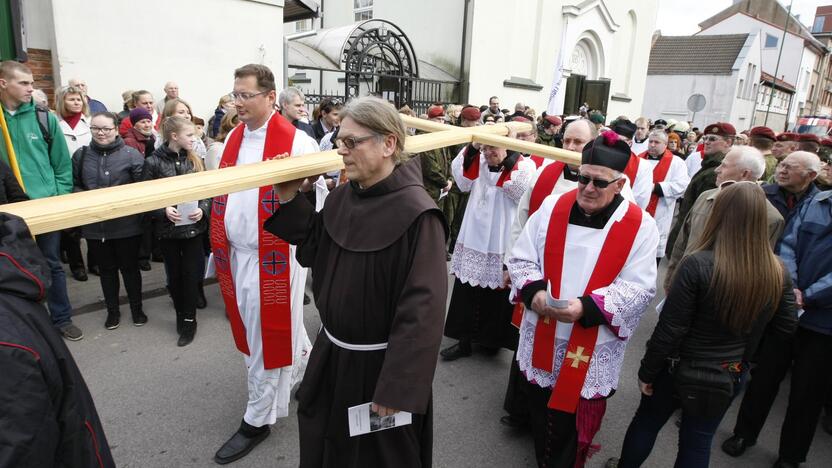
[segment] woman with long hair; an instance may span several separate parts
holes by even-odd
[[[190,204],[182,204],[153,211],[155,237],[159,239],[168,278],[167,284],[174,303],[176,313],[177,331],[179,335],[178,346],[185,346],[193,341],[196,330],[196,306],[204,269],[203,235],[208,229],[207,219],[210,208],[210,199],[198,200],[197,207],[188,206],[188,212],[179,212]],[[144,163],[143,180],[150,180],[204,171],[202,160],[193,152],[193,143],[195,139],[195,126],[191,121],[177,116],[166,117],[161,129],[163,143]]]
[[[194,117],[191,106],[184,100],[180,98],[174,98],[168,100],[165,104],[159,123],[160,130],[166,119],[173,116],[181,117],[192,122]],[[195,138],[193,146],[193,150],[197,155],[201,159],[204,161],[207,151],[206,147],[201,138]],[[157,140],[157,147],[161,146],[161,140]]]
[[[762,189],[754,182],[737,182],[723,187],[716,198],[702,235],[693,253],[683,259],[675,273],[658,322],[649,341],[638,374],[642,400],[626,433],[620,460],[609,460],[607,467],[638,467],[647,459],[660,429],[680,405],[682,411],[676,467],[708,467],[713,435],[733,398],[739,390],[749,361],[754,354],[763,334],[791,335],[795,331],[797,321],[792,284],[788,273],[773,252],[767,236],[766,198]]]
[[[207,170],[213,170],[218,169],[224,148],[227,135],[240,123],[237,114],[236,109],[231,109],[226,112],[222,118],[218,131],[214,138],[209,145],[207,149],[207,154],[205,160],[205,166]]]

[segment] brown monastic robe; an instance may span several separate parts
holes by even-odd
[[[265,224],[265,229],[297,246],[297,259],[301,265],[312,268],[313,291],[323,326],[339,341],[354,344],[388,343],[388,349],[377,351],[351,351],[333,344],[322,329],[318,334],[298,394],[301,467],[369,467],[373,466],[426,467],[432,464],[432,384],[442,332],[448,277],[445,259],[446,228],[441,213],[424,190],[418,159],[400,165],[384,180],[364,190],[353,183],[341,185],[329,195],[322,211],[318,214],[304,197],[298,196],[284,205]],[[347,408],[372,401],[388,407],[414,413],[411,425],[350,438],[348,433]]]

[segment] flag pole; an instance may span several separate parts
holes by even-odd
[[[25,187],[19,167],[9,132],[7,123],[5,119],[2,103],[0,103],[0,128],[2,128],[3,137],[7,152],[10,166],[18,182],[23,190],[25,191]]]

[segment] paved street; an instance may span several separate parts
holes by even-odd
[[[86,332],[83,341],[69,344],[92,392],[118,467],[211,467],[214,451],[237,429],[247,400],[243,357],[235,350],[216,284],[206,287],[209,308],[198,312],[199,329],[193,345],[177,348],[173,308],[166,294],[145,300],[145,309],[150,319],[145,328],[132,327],[127,306],[121,308],[126,321],[115,331],[104,330],[104,310],[92,304],[101,296],[98,278],[93,276],[85,284],[69,279],[72,300],[82,311],[74,320]],[[499,422],[511,354],[505,350],[493,359],[479,355],[451,363],[439,362],[435,379],[434,467],[534,467],[531,437],[505,428]],[[645,316],[628,349],[618,393],[611,399],[603,427],[596,441],[602,449],[587,465],[600,468],[608,457],[617,455],[627,426],[637,406],[636,370],[646,342],[657,318],[652,308]],[[758,444],[738,461],[724,455],[717,446],[729,435],[738,407],[736,401],[717,435],[712,461],[714,467],[769,467],[775,459],[780,425],[784,414],[787,385],[784,386]],[[272,427],[272,435],[248,457],[230,466],[238,467],[294,467],[298,464],[297,423],[292,405],[289,416]],[[676,453],[676,429],[672,422],[665,427],[645,467],[671,467]],[[806,467],[826,467],[832,458],[832,437],[818,429]],[[163,286],[163,265],[154,263],[152,272],[145,274],[145,292]],[[315,307],[306,306],[305,326],[312,333],[320,327]]]

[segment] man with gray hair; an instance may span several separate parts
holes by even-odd
[[[164,89],[165,97],[156,103],[156,112],[161,115],[163,113],[165,105],[169,100],[179,98],[179,88],[177,83],[170,81],[164,85]]]
[[[315,135],[314,127],[308,122],[308,115],[305,103],[305,97],[302,91],[295,87],[287,87],[279,93],[278,100],[281,115],[291,122],[295,127],[304,132],[314,139]]]
[[[813,197],[819,190],[813,183],[820,169],[820,159],[816,154],[805,151],[795,151],[784,158],[777,166],[775,173],[775,183],[763,185],[763,188],[770,203],[781,213],[787,224],[794,213],[798,212],[802,204]]]
[[[697,199],[688,214],[682,222],[680,231],[668,261],[664,287],[668,290],[675,270],[679,263],[685,255],[692,253],[693,248],[697,245],[713,207],[714,201],[722,186],[737,182],[750,182],[755,183],[764,173],[766,166],[763,154],[757,149],[751,146],[739,146],[731,149],[725,156],[721,163],[715,170],[717,188],[703,192]],[[767,205],[767,224],[770,243],[774,249],[783,232],[785,225],[784,218],[770,202]]]

